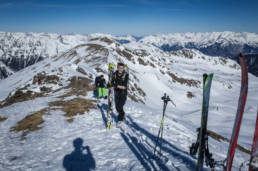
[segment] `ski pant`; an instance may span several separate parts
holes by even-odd
[[[98,96],[100,99],[103,95],[105,98],[108,94],[107,93],[107,91],[105,87],[99,87],[98,90]]]
[[[116,109],[118,113],[118,121],[120,121],[124,120],[124,117],[125,113],[123,109],[123,107],[126,101],[127,96],[127,92],[124,90],[116,90],[114,91],[115,99],[115,103]]]

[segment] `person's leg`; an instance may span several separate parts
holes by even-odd
[[[117,103],[117,107],[116,105],[117,109],[118,113],[119,113],[118,117],[118,121],[120,121],[124,120],[124,117],[125,113],[123,109],[123,107],[126,101],[126,93],[122,92],[119,94],[118,102]]]
[[[114,93],[115,99],[114,97],[115,102],[115,106],[118,113],[119,113],[119,94],[116,90]]]
[[[125,104],[126,100],[126,95],[123,94],[120,98],[120,104],[119,105],[121,110],[120,111],[120,119],[123,120],[124,120],[125,113],[123,108]]]
[[[101,98],[102,96],[102,90],[101,89],[103,88],[99,87],[98,90],[98,98]]]
[[[109,95],[108,94],[106,88],[103,88],[103,94],[105,98]]]

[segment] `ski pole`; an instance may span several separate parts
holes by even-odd
[[[164,122],[164,118],[167,105],[167,102],[170,101],[171,101],[168,95],[165,100],[165,108],[163,112],[163,118],[162,129],[161,134],[160,147],[160,156],[162,153],[161,154],[162,148],[163,136]]]
[[[161,131],[162,122],[164,122],[164,114],[163,116],[165,108],[166,105],[164,100],[163,103],[164,101],[163,105],[163,109],[162,120],[161,121],[159,130],[158,135],[157,137],[155,146],[153,156],[154,158],[156,150],[160,135]],[[164,96],[165,98],[166,94],[165,93],[163,97],[162,96],[162,101]]]
[[[158,135],[156,140],[156,144],[154,149],[153,158],[155,155],[156,150],[159,140],[160,142],[160,154],[161,152],[162,140],[163,134],[163,130],[164,120],[165,112],[168,100],[169,102],[170,100],[169,96],[166,95],[166,92],[162,98],[161,98],[163,101],[163,106],[162,119],[161,121],[159,130]],[[161,137],[161,139],[159,138]],[[161,133],[161,136],[160,135]]]

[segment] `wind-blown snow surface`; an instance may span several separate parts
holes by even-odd
[[[42,117],[46,121],[40,125],[41,129],[29,133],[24,140],[20,140],[21,133],[9,131],[20,120],[32,113],[48,106],[48,102],[55,101],[59,95],[64,94],[66,90],[50,92],[47,96],[28,101],[22,102],[0,109],[0,116],[9,118],[0,123],[0,170],[64,170],[63,165],[73,164],[86,170],[92,168],[99,170],[194,170],[196,166],[196,157],[189,156],[189,146],[196,141],[196,134],[195,130],[200,124],[200,120],[202,96],[202,73],[214,73],[214,79],[212,84],[209,115],[208,128],[226,137],[230,138],[237,106],[240,87],[241,71],[236,62],[218,57],[210,57],[194,50],[186,50],[173,53],[166,53],[151,45],[146,45],[133,42],[123,45],[107,39],[97,39],[69,50],[57,57],[47,59],[24,69],[3,80],[0,80],[1,87],[0,94],[0,99],[4,100],[9,93],[32,82],[33,75],[44,71],[48,74],[58,75],[63,86],[67,84],[69,79],[73,76],[94,77],[101,73],[106,74],[107,67],[106,63],[121,61],[129,65],[130,79],[129,93],[146,104],[137,103],[128,98],[125,108],[126,114],[126,121],[120,130],[113,127],[110,131],[106,130],[104,122],[106,105],[106,101],[102,100],[96,104],[100,107],[82,115],[75,116],[72,123],[67,122],[61,110],[52,110]],[[238,143],[247,148],[251,148],[258,101],[258,79],[249,73],[249,94]],[[169,103],[166,112],[164,129],[162,155],[160,160],[151,158],[161,118],[162,106],[161,96],[165,93],[169,94],[176,107]],[[216,141],[210,138],[209,141],[210,149],[216,160],[224,160],[227,153],[228,143]],[[237,170],[242,162],[248,160],[249,156],[244,153],[237,151],[233,165],[233,170]],[[74,150],[73,141],[78,142],[78,138],[83,139],[83,146],[89,146],[90,153],[85,149],[82,153]],[[54,91],[62,87],[61,85],[46,84],[41,86],[52,87]],[[79,96],[89,100],[94,98],[91,91],[87,96]],[[38,91],[39,87],[32,84],[29,89],[33,91]],[[78,66],[88,73],[85,75],[78,71]],[[188,91],[193,93],[193,98],[186,97]],[[141,89],[146,95],[137,91],[137,87]],[[189,80],[193,80],[193,84],[188,85]],[[116,111],[112,116],[116,121]],[[73,160],[63,160],[74,156]],[[66,100],[76,97],[71,95]],[[218,166],[216,170],[222,170]],[[96,69],[100,67],[103,71]]]

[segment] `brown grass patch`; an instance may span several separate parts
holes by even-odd
[[[63,68],[61,66],[60,68],[59,66],[58,71],[62,73],[63,72]]]
[[[219,58],[220,63],[224,65],[228,63],[226,62],[228,62],[226,58]]]
[[[68,86],[69,89],[70,87],[74,89],[80,90],[81,89],[85,89],[85,87],[88,91],[92,91],[93,90],[91,86],[90,87],[90,83],[92,83],[92,80],[89,79],[85,77],[79,77],[73,76],[70,80],[70,84]]]
[[[133,94],[128,94],[128,97],[133,101],[139,103],[145,104],[144,101],[140,100],[142,99],[136,98],[137,97]]]
[[[49,87],[48,87],[42,86],[44,87],[40,87],[40,91],[45,92],[50,92],[52,89]]]
[[[122,51],[118,49],[116,51],[119,55],[124,57],[128,59],[130,61],[131,61],[133,56],[128,52],[131,52],[127,49],[126,49]]]
[[[150,66],[154,68],[156,68],[154,64],[151,62],[150,61]]]
[[[237,69],[237,65],[235,64],[229,66],[232,67],[230,68]]]
[[[94,41],[99,40],[108,44],[109,45],[113,43],[114,41],[106,37],[102,37],[104,38],[94,38],[89,41]]]
[[[33,83],[37,83],[39,78],[41,82],[41,84],[43,83],[54,84],[58,84],[59,80],[59,77],[55,75],[48,75],[44,72],[40,73],[39,73],[33,77]]]
[[[140,95],[144,97],[146,96],[146,93],[139,87],[135,84],[134,85],[134,86]]]
[[[84,75],[88,75],[87,74],[83,68],[79,67],[77,67],[76,71]]]
[[[146,95],[146,93],[139,87],[135,84],[130,84],[129,82],[129,89],[128,87],[129,92],[128,93],[128,97],[135,102],[139,102],[145,104],[143,100],[138,97],[137,96],[136,92],[137,93],[142,97],[145,97]]]
[[[191,59],[193,59],[193,52],[191,50],[187,49],[183,49],[181,50],[176,51],[172,52],[169,52],[173,55],[178,56],[182,55],[186,58]]]
[[[167,74],[171,77],[173,82],[180,82],[178,83],[182,84],[192,87],[196,87],[198,88],[200,86],[201,82],[197,80],[189,79],[182,78],[178,77],[174,74],[168,71]]]
[[[185,49],[183,51],[182,49],[182,53],[184,57],[189,59],[193,59],[193,54],[191,50]]]
[[[75,64],[77,64],[82,60],[79,58],[75,60],[74,63]]]
[[[150,55],[146,52],[147,51],[142,49],[138,49],[134,51],[133,50],[133,54],[134,54],[141,57],[147,56]]]
[[[44,95],[43,93],[39,93],[33,92],[29,90],[29,91],[24,92],[20,89],[18,89],[13,95],[9,95],[3,102],[5,103],[0,104],[0,108],[6,107],[11,105],[15,103],[26,101],[34,99],[38,97],[43,97]]]
[[[8,118],[4,117],[0,117],[0,122],[2,122],[6,120]]]
[[[44,122],[42,116],[47,112],[48,108],[43,108],[45,109],[41,109],[41,110],[34,113],[25,117],[25,118],[18,122],[17,126],[11,128],[11,131],[15,131],[18,132],[22,131],[22,138],[26,138],[25,137],[29,132],[39,130],[41,127],[38,126]]]
[[[190,98],[194,98],[195,96],[192,92],[188,91],[187,93],[187,97]]]
[[[223,141],[225,141],[229,143],[231,141],[229,139],[218,134],[213,131],[209,130],[207,130],[207,134],[208,133],[211,135],[209,136],[216,140],[220,142]],[[236,148],[240,151],[241,151],[250,155],[251,154],[250,150],[245,149],[245,148],[240,145],[237,144]]]
[[[166,73],[162,70],[159,71],[164,75]]]
[[[48,67],[52,64],[49,63],[44,66],[44,67]]]
[[[67,119],[68,124],[69,123],[73,123],[74,119],[72,118],[68,118],[70,119]]]
[[[80,96],[78,95],[86,96],[87,94],[87,92],[92,91],[94,90],[94,86],[92,84],[91,86],[92,80],[89,79],[84,77],[75,77],[75,76],[71,78],[70,81],[69,85],[66,87],[64,88],[67,89],[71,88],[71,91],[67,92],[67,93],[57,97],[60,98],[65,98],[73,95]]]
[[[97,44],[85,44],[88,46],[87,50],[95,50],[100,51],[105,49],[104,46]]]
[[[94,69],[98,72],[104,73],[106,72],[102,69],[98,67]]]
[[[82,115],[83,114],[90,111],[90,109],[97,109],[96,105],[92,103],[97,102],[96,100],[91,100],[80,98],[76,98],[71,100],[65,101],[61,101],[63,100],[51,102],[50,101],[49,106],[56,106],[61,107],[61,110],[66,113],[65,114],[64,116],[68,117],[72,117],[78,114]]]
[[[145,61],[140,58],[138,58],[139,65],[140,64],[146,66],[148,65]]]

